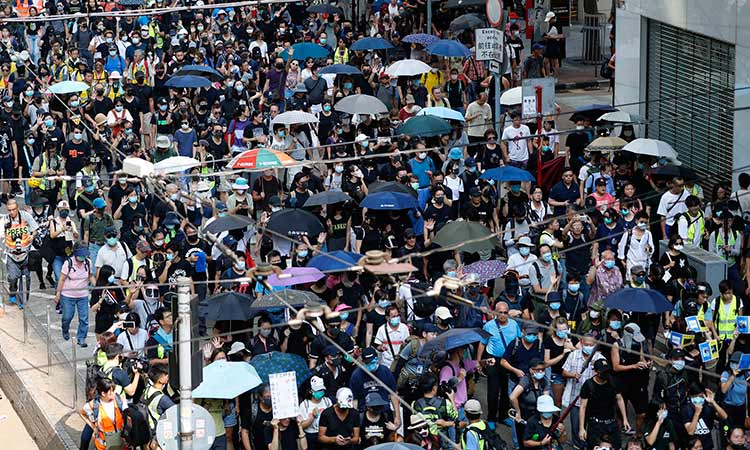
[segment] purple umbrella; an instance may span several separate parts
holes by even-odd
[[[423,33],[415,33],[417,34],[412,34],[405,36],[402,40],[403,42],[424,45],[422,46],[427,46],[441,39],[434,35]]]
[[[269,285],[275,287],[279,287],[310,283],[314,283],[325,276],[321,271],[313,267],[292,267],[282,271],[282,275],[270,275],[267,281]]]
[[[483,283],[501,276],[506,271],[507,265],[506,263],[498,260],[492,260],[482,261],[480,260],[469,265],[463,268],[462,272],[465,275],[469,273],[474,273],[478,274],[482,283]]]

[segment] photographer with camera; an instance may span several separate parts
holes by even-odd
[[[79,233],[76,226],[72,221],[70,217],[70,206],[67,200],[61,200],[57,205],[56,216],[49,219],[50,240],[50,244],[55,256],[53,263],[53,270],[55,278],[55,287],[59,282],[60,274],[62,270],[62,266],[72,252],[74,242],[79,239]]]
[[[440,437],[441,447],[445,449],[452,448],[453,444],[447,438],[447,434],[449,429],[455,426],[459,426],[458,418],[458,414],[453,404],[453,398],[458,381],[452,378],[451,381],[438,385],[438,377],[432,373],[426,373],[421,380],[421,385],[423,394],[421,398],[412,403],[412,407],[415,413],[421,413],[424,418],[430,423],[430,435]],[[440,386],[440,395],[437,394]]]
[[[117,343],[123,346],[123,351],[130,357],[135,357],[142,358],[144,355],[144,348],[149,337],[148,332],[141,327],[141,318],[136,312],[129,312],[125,321],[119,323],[122,329],[117,339]]]
[[[21,310],[24,306],[24,298],[16,298],[18,290],[18,283],[25,276],[25,283],[22,287],[27,297],[30,290],[29,253],[39,227],[32,215],[24,211],[20,211],[16,199],[9,199],[7,203],[8,214],[7,219],[3,224],[9,258],[7,258],[8,281],[10,285],[10,304],[15,303],[18,299],[18,305]]]
[[[105,349],[107,356],[107,361],[102,367],[102,372],[106,377],[114,382],[115,386],[115,393],[119,395],[124,392],[129,397],[133,397],[139,384],[141,375],[140,370],[134,370],[132,381],[125,369],[121,366],[124,352],[123,345],[118,343],[113,343],[108,345]],[[136,369],[139,367],[136,363],[135,367]]]

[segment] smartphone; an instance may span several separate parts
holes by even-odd
[[[123,321],[122,323],[122,327],[126,329],[132,329],[136,328],[136,325],[134,321]]]

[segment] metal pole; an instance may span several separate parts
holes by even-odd
[[[191,332],[190,295],[190,279],[186,277],[180,277],[177,282],[178,286],[178,343],[180,399],[179,411],[180,415],[180,424],[181,450],[192,450],[193,444],[192,394],[191,363]]]
[[[46,307],[46,336],[47,358],[47,371],[48,377],[51,372],[50,367],[51,369],[51,326],[50,328],[51,322],[51,305],[48,304]]]
[[[432,1],[434,0],[427,0],[427,29],[426,33],[428,34],[432,34]]]
[[[535,89],[536,102],[537,122],[537,133],[540,144],[541,144],[542,129],[543,125],[542,114],[542,86],[536,86]],[[542,176],[542,153],[541,148],[537,148],[537,184],[541,184]]]
[[[493,73],[494,84],[495,88],[494,111],[494,124],[495,132],[500,136],[502,135],[501,110],[502,80],[502,76],[503,70],[510,61],[507,61],[507,57],[505,49],[505,38],[503,34],[501,53],[502,59],[498,73]],[[506,15],[503,11],[501,25],[499,29],[504,33],[506,17]]]
[[[77,354],[76,345],[76,339],[70,339],[72,347],[72,353],[73,375],[73,385],[74,389],[73,394],[73,408],[74,410],[78,408],[78,387],[77,364],[77,359],[76,352]]]
[[[28,305],[25,298],[25,290],[23,283],[25,283],[24,275],[22,270],[17,291],[16,292],[16,301],[20,303],[24,302],[22,311],[23,323],[23,342],[27,344],[28,336],[28,323],[27,312]],[[23,288],[23,295],[18,296]]]

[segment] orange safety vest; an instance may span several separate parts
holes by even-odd
[[[115,410],[115,416],[114,421],[108,417],[102,405],[100,403],[97,421],[97,428],[98,428],[95,440],[95,445],[98,450],[106,450],[106,442],[105,433],[109,433],[122,431],[124,425],[124,421],[123,419],[119,401],[116,399]]]

